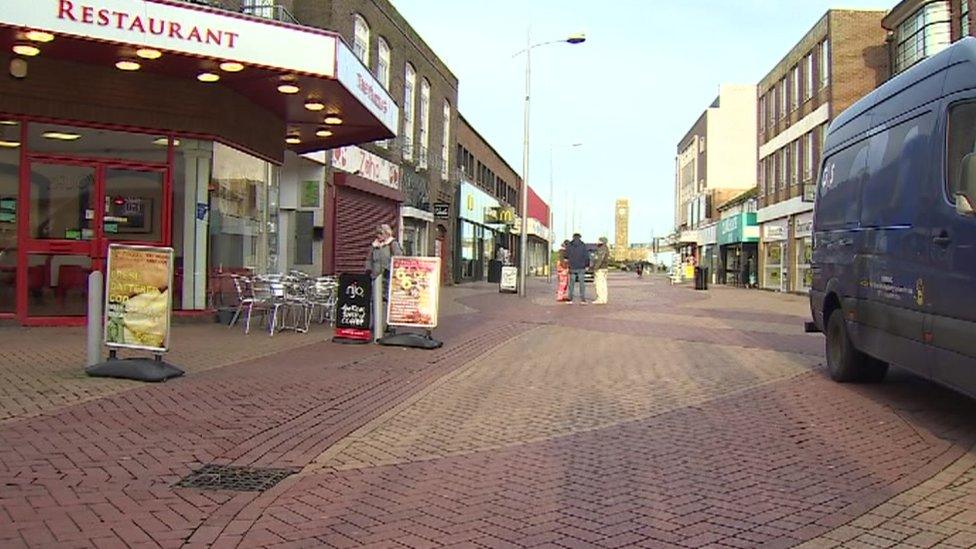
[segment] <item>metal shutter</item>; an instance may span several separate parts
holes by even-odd
[[[335,268],[337,273],[350,272],[363,272],[366,258],[375,235],[376,226],[383,223],[389,224],[393,229],[394,235],[398,234],[397,225],[399,214],[397,202],[346,187],[338,187],[337,192],[337,226],[335,238]]]

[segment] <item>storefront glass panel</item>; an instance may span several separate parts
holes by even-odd
[[[20,124],[12,121],[0,121],[0,313],[11,313],[15,311],[16,301],[16,271],[18,248],[17,232],[20,154]]]
[[[145,171],[126,169],[106,169],[104,181],[105,203],[103,230],[108,240],[135,242],[158,243],[164,241],[162,211],[165,172],[159,171]]]
[[[796,240],[796,255],[797,259],[796,280],[796,287],[798,291],[807,292],[812,286],[812,281],[813,275],[810,267],[812,252],[812,237],[804,237]]]
[[[120,159],[143,162],[162,163],[167,162],[167,151],[168,139],[163,136],[52,124],[30,123],[28,127],[28,150],[33,153],[79,157],[91,157]]]
[[[96,168],[92,166],[63,164],[47,164],[35,162],[30,164],[30,188],[29,237],[41,240],[67,240],[86,241],[94,239],[95,191]]]
[[[208,307],[206,290],[208,280],[207,257],[209,212],[208,190],[213,162],[213,142],[201,141],[181,138],[174,143],[174,160],[172,172],[173,190],[173,211],[172,242],[174,250],[174,309],[204,309]]]
[[[213,163],[210,191],[209,257],[207,261],[211,282],[211,305],[218,306],[233,304],[234,300],[232,285],[223,283],[228,274],[243,272],[263,273],[276,271],[277,195],[276,168],[267,162],[218,143],[213,144]]]
[[[764,258],[764,288],[782,291],[784,282],[784,270],[783,261],[784,243],[780,241],[766,242],[764,246],[765,253]]]
[[[90,255],[54,254],[28,254],[27,269],[27,314],[32,317],[62,317],[85,316],[87,312],[87,280],[92,267]]]

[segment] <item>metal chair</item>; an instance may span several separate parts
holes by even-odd
[[[317,310],[319,317],[318,322],[322,325],[327,319],[330,325],[334,323],[335,317],[335,310],[337,298],[338,282],[334,276],[324,276],[314,279],[313,284],[309,288],[308,298],[310,306],[308,310],[309,323]]]
[[[252,282],[250,278],[246,276],[236,274],[232,274],[231,276],[236,293],[238,302],[234,315],[228,326],[228,329],[234,326],[244,310],[248,308],[249,314],[254,302],[254,297],[252,287]]]

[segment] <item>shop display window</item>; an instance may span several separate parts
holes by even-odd
[[[813,275],[810,267],[812,252],[812,237],[798,238],[796,242],[797,248],[796,252],[797,260],[796,289],[803,291],[808,291],[812,286],[812,281]]]
[[[768,242],[765,244],[764,267],[765,274],[764,279],[764,287],[768,289],[783,290],[783,277],[784,273],[783,262],[783,254],[784,242]]]
[[[17,122],[0,120],[0,313],[14,313],[16,302],[16,269],[18,249],[17,234],[20,153],[20,126]]]

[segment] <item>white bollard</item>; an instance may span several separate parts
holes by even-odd
[[[102,331],[103,327],[102,320],[103,313],[102,309],[103,303],[102,295],[103,285],[103,275],[101,271],[95,270],[88,276],[88,307],[87,330],[87,343],[86,366],[92,366],[102,362],[101,346],[102,342]]]
[[[384,275],[381,275],[373,279],[373,289],[372,293],[373,305],[373,333],[374,341],[378,340],[384,336],[385,328],[384,315],[385,317],[385,310],[383,298]]]

